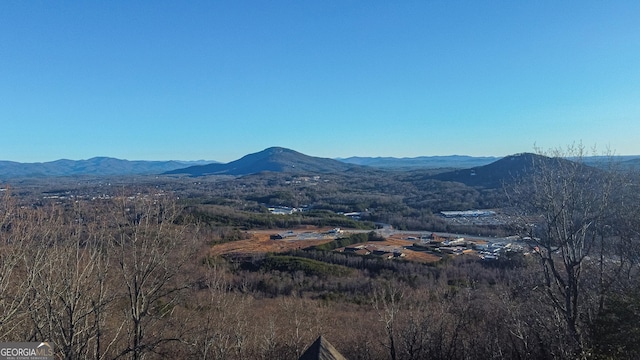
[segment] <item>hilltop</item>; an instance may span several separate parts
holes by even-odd
[[[321,173],[335,173],[349,170],[360,167],[358,165],[346,164],[333,159],[309,156],[292,150],[280,147],[272,147],[259,152],[247,155],[237,160],[224,164],[212,164],[195,166],[169,171],[164,174],[184,174],[192,176],[215,175],[246,175],[264,172],[279,172],[298,173],[302,172]]]
[[[508,156],[487,165],[441,173],[432,176],[432,179],[443,181],[456,182],[462,183],[468,186],[490,188],[498,188],[530,174],[533,170],[534,164],[547,168],[556,168],[560,166],[565,166],[571,163],[571,160],[559,158],[553,158],[541,155],[530,153],[523,153]],[[587,171],[598,171],[597,168],[583,164],[577,164]]]

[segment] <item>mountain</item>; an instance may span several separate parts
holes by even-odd
[[[293,173],[297,172],[316,173],[332,173],[344,171],[359,167],[356,165],[346,164],[336,160],[309,156],[289,149],[278,147],[272,147],[259,152],[247,155],[237,160],[224,164],[212,164],[195,166],[169,171],[164,174],[184,174],[192,176],[215,175],[246,175],[269,171],[272,172],[288,172]]]
[[[36,163],[23,163],[8,161],[0,161],[0,178],[33,177],[63,176],[84,175],[104,176],[117,175],[136,175],[157,174],[195,164],[202,164],[202,162],[166,161],[134,161],[124,160],[106,157],[95,157],[87,160],[69,160],[65,159],[48,162]]]
[[[331,159],[308,156],[286,148],[272,147],[257,153],[247,155],[235,161],[226,164],[202,161],[132,161],[106,157],[96,157],[86,160],[69,160],[65,159],[39,163],[23,163],[8,161],[0,161],[0,180],[19,177],[38,177],[83,175],[104,176],[165,174],[185,174],[194,176],[214,174],[239,175],[253,174],[267,171],[280,172],[333,173],[349,170],[361,170],[376,171],[376,169],[398,170],[433,169],[444,170],[448,168],[466,169],[441,173],[433,177],[441,180],[461,182],[473,186],[498,186],[502,181],[511,179],[532,163],[533,158],[540,155],[522,154],[510,156],[495,161],[495,157],[447,156],[425,156],[413,158],[369,157],[352,157],[344,159]],[[624,170],[640,170],[640,156],[617,156],[612,159]],[[586,157],[584,163],[596,167],[605,167],[610,159],[601,157]]]
[[[576,162],[570,159],[551,157],[529,153],[522,153],[505,157],[488,165],[436,174],[431,176],[432,179],[459,182],[469,186],[491,188],[499,188],[506,184],[512,183],[519,180],[524,176],[531,175],[534,170],[534,163],[538,169],[540,168],[563,172],[569,169],[575,168],[578,172],[587,176],[599,176],[605,173],[601,169],[583,161]]]
[[[496,188],[500,187],[505,183],[509,183],[531,171],[533,167],[534,162],[546,162],[569,161],[565,160],[554,159],[540,155],[529,153],[522,153],[505,157],[487,165],[452,171],[433,175],[432,178],[438,180],[459,182],[469,186],[479,186],[489,188]]]
[[[381,157],[352,157],[340,159],[335,159],[343,162],[353,164],[375,167],[393,169],[404,169],[427,168],[433,169],[438,168],[468,168],[486,165],[499,159],[498,157],[478,157],[455,155],[450,156],[424,156],[409,158]]]

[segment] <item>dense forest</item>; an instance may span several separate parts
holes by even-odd
[[[271,173],[239,177],[113,179],[108,185],[88,179],[61,182],[44,190],[19,184],[4,188],[0,209],[0,341],[52,341],[59,358],[130,359],[192,358],[197,359],[296,359],[321,334],[349,359],[632,359],[640,357],[640,288],[638,273],[640,250],[640,188],[637,174],[615,169],[596,169],[587,167],[573,154],[547,154],[552,161],[536,161],[533,172],[498,187],[469,186],[459,182],[436,180],[424,171],[375,171],[352,174],[298,175]],[[490,263],[471,256],[446,256],[438,263],[425,264],[402,260],[391,261],[336,252],[332,249],[363,241],[378,241],[373,232],[338,238],[335,243],[279,253],[248,254],[244,256],[214,256],[210,250],[218,244],[245,239],[249,229],[287,229],[302,225],[375,229],[377,222],[413,230],[470,231],[475,234],[517,234],[535,242],[535,252],[527,256],[517,253]],[[499,225],[453,225],[438,215],[441,210],[498,209],[513,221]],[[267,208],[276,205],[306,209],[289,215],[272,215]],[[340,212],[363,212],[362,220],[349,219]]]

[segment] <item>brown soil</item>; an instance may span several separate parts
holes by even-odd
[[[301,240],[291,239],[271,240],[269,236],[287,231],[281,230],[258,230],[250,232],[251,236],[250,239],[231,242],[215,245],[210,250],[210,254],[214,256],[227,255],[235,255],[285,252],[322,244],[332,241],[333,238]],[[400,247],[412,245],[413,242],[405,239],[411,235],[404,234],[400,235],[394,235],[383,241],[369,242],[364,245],[379,246],[385,246]],[[420,262],[436,262],[440,260],[439,256],[427,252],[404,249],[401,251],[407,255],[403,259]],[[329,228],[305,228],[303,229],[295,229],[296,233],[308,231],[323,232],[330,230]]]
[[[256,231],[251,233],[250,239],[231,242],[215,245],[210,250],[210,255],[224,255],[233,254],[235,255],[273,252],[286,252],[291,250],[300,249],[325,243],[332,241],[331,238],[316,240],[271,240],[269,236],[283,231]]]

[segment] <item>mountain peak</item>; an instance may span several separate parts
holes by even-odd
[[[435,175],[434,178],[438,180],[460,182],[470,186],[477,186],[495,188],[502,186],[505,182],[509,182],[516,178],[525,174],[530,171],[536,161],[542,161],[549,158],[543,156],[531,153],[520,153],[518,154],[510,155],[489,164],[482,166],[473,167],[468,169],[463,169]]]
[[[287,152],[298,153],[295,151],[287,148],[275,146],[274,147],[270,147],[260,152],[267,153],[278,153]]]
[[[497,188],[502,186],[524,176],[530,175],[534,170],[534,166],[542,166],[550,169],[569,164],[576,164],[572,161],[567,159],[552,157],[531,153],[521,153],[510,155],[487,165],[438,174],[432,177],[437,180],[461,182],[469,186],[477,186],[489,188]],[[594,169],[583,164],[577,164],[582,167]]]
[[[328,173],[344,171],[354,167],[353,165],[345,164],[336,160],[309,156],[290,149],[279,147],[271,147],[259,152],[246,155],[239,159],[225,164],[213,164],[189,167],[168,172],[167,174],[187,174],[192,176],[213,175],[246,175],[269,171],[274,172],[298,172],[321,173]]]

